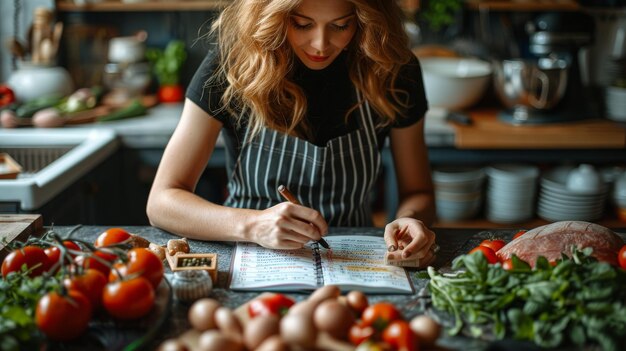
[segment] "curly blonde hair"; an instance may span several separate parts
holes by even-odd
[[[304,120],[307,107],[306,97],[301,88],[290,79],[290,72],[296,58],[287,40],[286,34],[290,15],[300,4],[301,0],[234,0],[222,12],[212,26],[211,33],[217,36],[219,48],[219,66],[212,79],[215,84],[225,83],[226,89],[222,97],[222,106],[238,117],[238,122],[249,111],[249,125],[254,136],[264,126],[289,134],[307,136],[310,129]],[[402,65],[408,63],[412,55],[408,45],[408,39],[402,25],[402,13],[395,0],[346,0],[354,4],[357,21],[357,30],[347,49],[350,79],[370,105],[382,118],[380,124],[387,125],[395,121],[402,107],[406,107],[406,93],[394,89],[396,78]],[[359,101],[346,114],[345,118],[363,102]]]

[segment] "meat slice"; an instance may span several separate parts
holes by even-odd
[[[622,238],[608,228],[592,223],[580,221],[561,221],[535,228],[509,243],[497,252],[501,260],[509,259],[513,253],[533,267],[538,256],[544,256],[550,261],[561,258],[561,252],[570,256],[572,244],[581,249],[587,247],[593,247],[593,256],[599,260],[607,262],[613,265],[617,265],[617,255],[624,242]]]

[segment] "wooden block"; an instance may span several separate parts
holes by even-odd
[[[40,235],[43,230],[43,219],[41,215],[37,214],[0,214],[0,261],[8,254],[8,250],[4,250],[5,245],[14,241],[25,241],[30,235]]]
[[[217,254],[211,253],[177,253],[174,255],[169,255],[166,249],[166,257],[172,271],[197,270],[206,270],[209,274],[213,283],[216,284],[217,282]],[[185,260],[197,258],[201,259],[206,258],[210,261],[208,265],[196,266],[184,266]]]
[[[389,253],[388,252],[385,256],[385,264],[396,266],[405,267],[419,267],[420,263],[418,258],[400,259],[393,259],[389,257]]]
[[[22,168],[9,154],[5,153],[0,153],[0,179],[15,179],[22,170]]]

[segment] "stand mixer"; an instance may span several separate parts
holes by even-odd
[[[539,124],[572,121],[589,118],[594,115],[594,107],[592,95],[583,82],[579,56],[581,48],[591,44],[594,30],[593,19],[584,14],[575,12],[565,13],[543,13],[537,16],[534,21],[528,23],[526,28],[529,35],[529,51],[534,58],[504,60],[495,64],[495,83],[496,91],[502,101],[509,109],[499,114],[500,121],[515,124]]]

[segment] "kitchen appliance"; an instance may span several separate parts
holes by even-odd
[[[507,106],[514,100],[513,108],[500,114],[500,119],[506,122],[516,124],[538,124],[579,120],[598,116],[596,99],[583,81],[582,72],[588,71],[581,67],[580,57],[586,52],[582,50],[593,42],[594,20],[586,14],[579,12],[550,12],[537,15],[533,21],[527,23],[526,30],[529,35],[529,52],[532,57],[513,64],[505,60],[496,69],[496,89]],[[509,71],[505,71],[505,66],[509,66]]]

